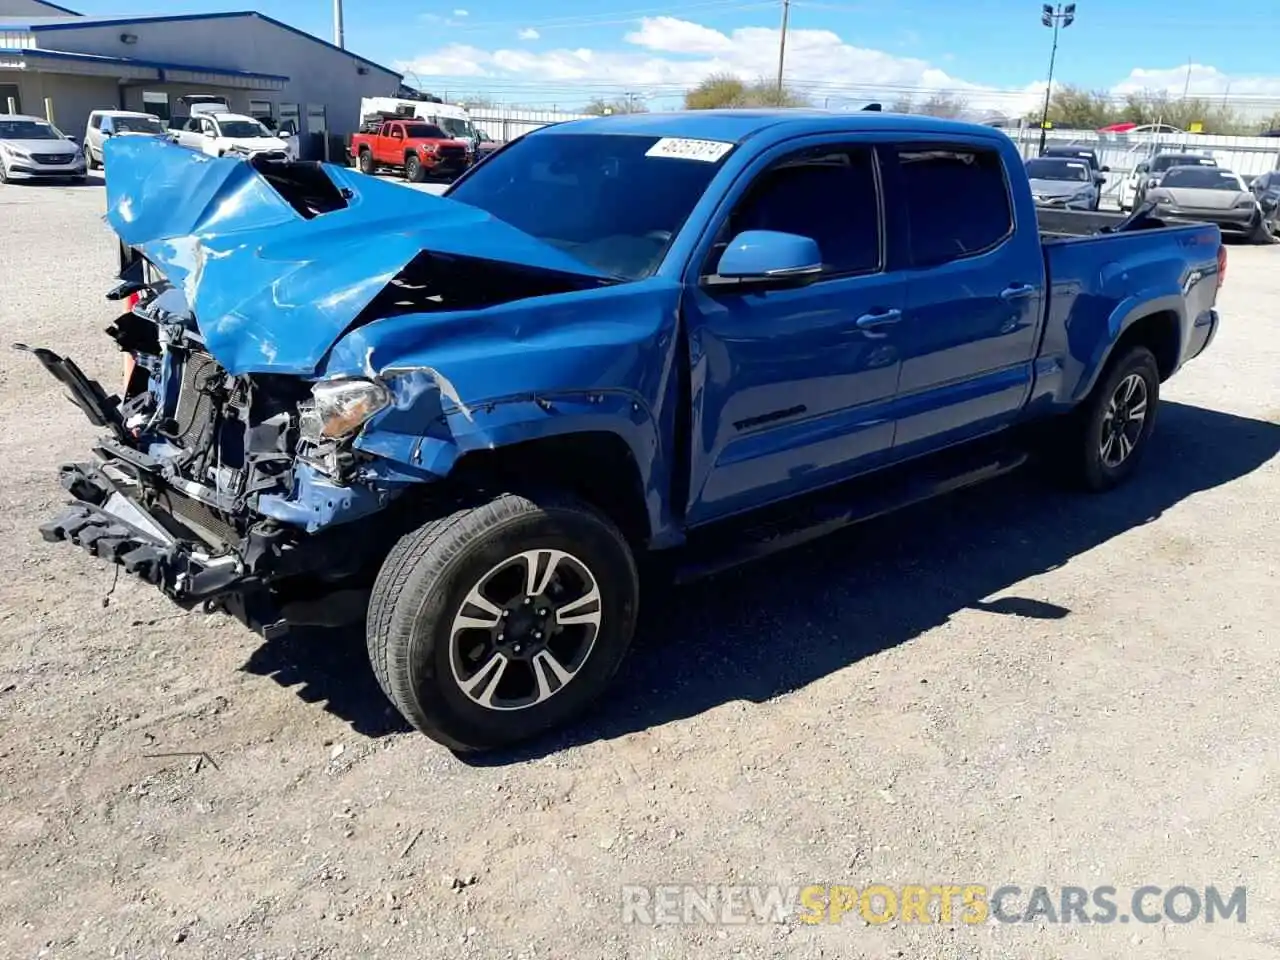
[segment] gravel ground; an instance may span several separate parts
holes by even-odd
[[[1280,248],[1232,247],[1219,339],[1168,386],[1155,446],[1140,480],[1110,497],[1067,496],[1023,475],[866,526],[813,547],[649,602],[637,647],[606,706],[573,730],[520,752],[465,762],[407,729],[376,691],[359,634],[330,632],[266,643],[226,618],[188,614],[72,547],[42,544],[35,527],[61,503],[56,464],[85,455],[94,432],[29,356],[0,352],[0,359],[0,865],[0,955],[7,957],[704,957],[1230,957],[1235,960],[1280,956],[1277,751],[1276,586],[1280,564],[1280,320]],[[620,883],[911,884],[1248,885],[1248,922],[1144,926],[1019,924],[642,926],[621,923]],[[120,364],[101,331],[114,314],[102,297],[114,268],[100,187],[0,187],[0,324],[6,337],[58,348],[113,384]]]

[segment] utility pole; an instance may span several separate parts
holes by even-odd
[[[1068,27],[1074,22],[1076,3],[1059,4],[1056,8],[1049,4],[1042,5],[1042,25],[1053,28],[1053,40],[1042,116],[1039,149],[1039,154],[1043,155],[1046,149],[1047,121],[1058,41],[1059,29]]]
[[[783,104],[783,87],[785,59],[785,50],[788,28],[790,0],[783,0],[782,15],[781,23],[776,91],[779,107]]]
[[[343,0],[333,0],[334,36],[334,45],[341,49],[345,48],[344,36],[343,13]]]
[[[1188,62],[1182,97],[1184,103],[1187,99],[1188,95],[1192,69],[1192,58],[1188,57]]]

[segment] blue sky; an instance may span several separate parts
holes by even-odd
[[[346,38],[350,49],[384,63],[408,66],[433,92],[484,93],[503,101],[568,107],[592,97],[635,92],[659,107],[676,100],[680,91],[708,70],[729,70],[749,77],[775,71],[780,2],[776,0],[694,0],[670,7],[645,7],[646,0],[620,0],[609,9],[588,0],[546,0],[538,4],[508,0],[456,0],[456,4],[407,4],[401,0],[346,0]],[[975,102],[1015,111],[1044,80],[1051,35],[1039,22],[1039,3],[1026,0],[795,0],[792,7],[787,80],[816,98],[837,105],[920,90],[952,90]],[[1056,79],[1121,92],[1146,87],[1182,91],[1191,59],[1191,93],[1248,102],[1268,111],[1280,109],[1280,15],[1273,0],[1079,0],[1076,23],[1062,34]],[[86,14],[187,12],[244,9],[251,4],[234,0],[63,0]],[[257,0],[258,10],[323,36],[331,36],[331,0]]]

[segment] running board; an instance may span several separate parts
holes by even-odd
[[[949,452],[878,472],[735,520],[731,519],[692,533],[673,574],[677,583],[691,582],[808,542],[849,526],[1005,475],[1023,465],[1029,457],[1026,451],[1007,448],[997,453],[987,450]]]

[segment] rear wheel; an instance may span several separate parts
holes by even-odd
[[[418,183],[424,182],[426,178],[426,173],[419,157],[415,154],[409,154],[406,158],[405,165],[406,178],[411,182]]]
[[[389,555],[377,577],[368,615],[368,648],[375,673],[384,691],[411,724],[437,741],[459,751],[495,748],[529,738],[560,725],[584,709],[602,693],[623,659],[634,632],[638,602],[638,578],[630,547],[613,524],[587,505],[562,495],[527,497],[509,494],[430,522],[403,537]]]
[[[360,149],[358,156],[358,169],[364,174],[372,176],[375,170],[375,167],[371,151],[367,149]]]
[[[1275,224],[1268,221],[1264,213],[1259,211],[1257,222],[1252,228],[1249,235],[1250,242],[1257,244],[1269,244],[1273,242],[1273,235],[1275,231]]]
[[[1108,490],[1125,481],[1137,467],[1145,451],[1154,426],[1159,399],[1160,378],[1157,362],[1151,351],[1143,346],[1134,346],[1111,362],[1089,398],[1074,416],[1064,450],[1075,475],[1086,488],[1095,491]]]

